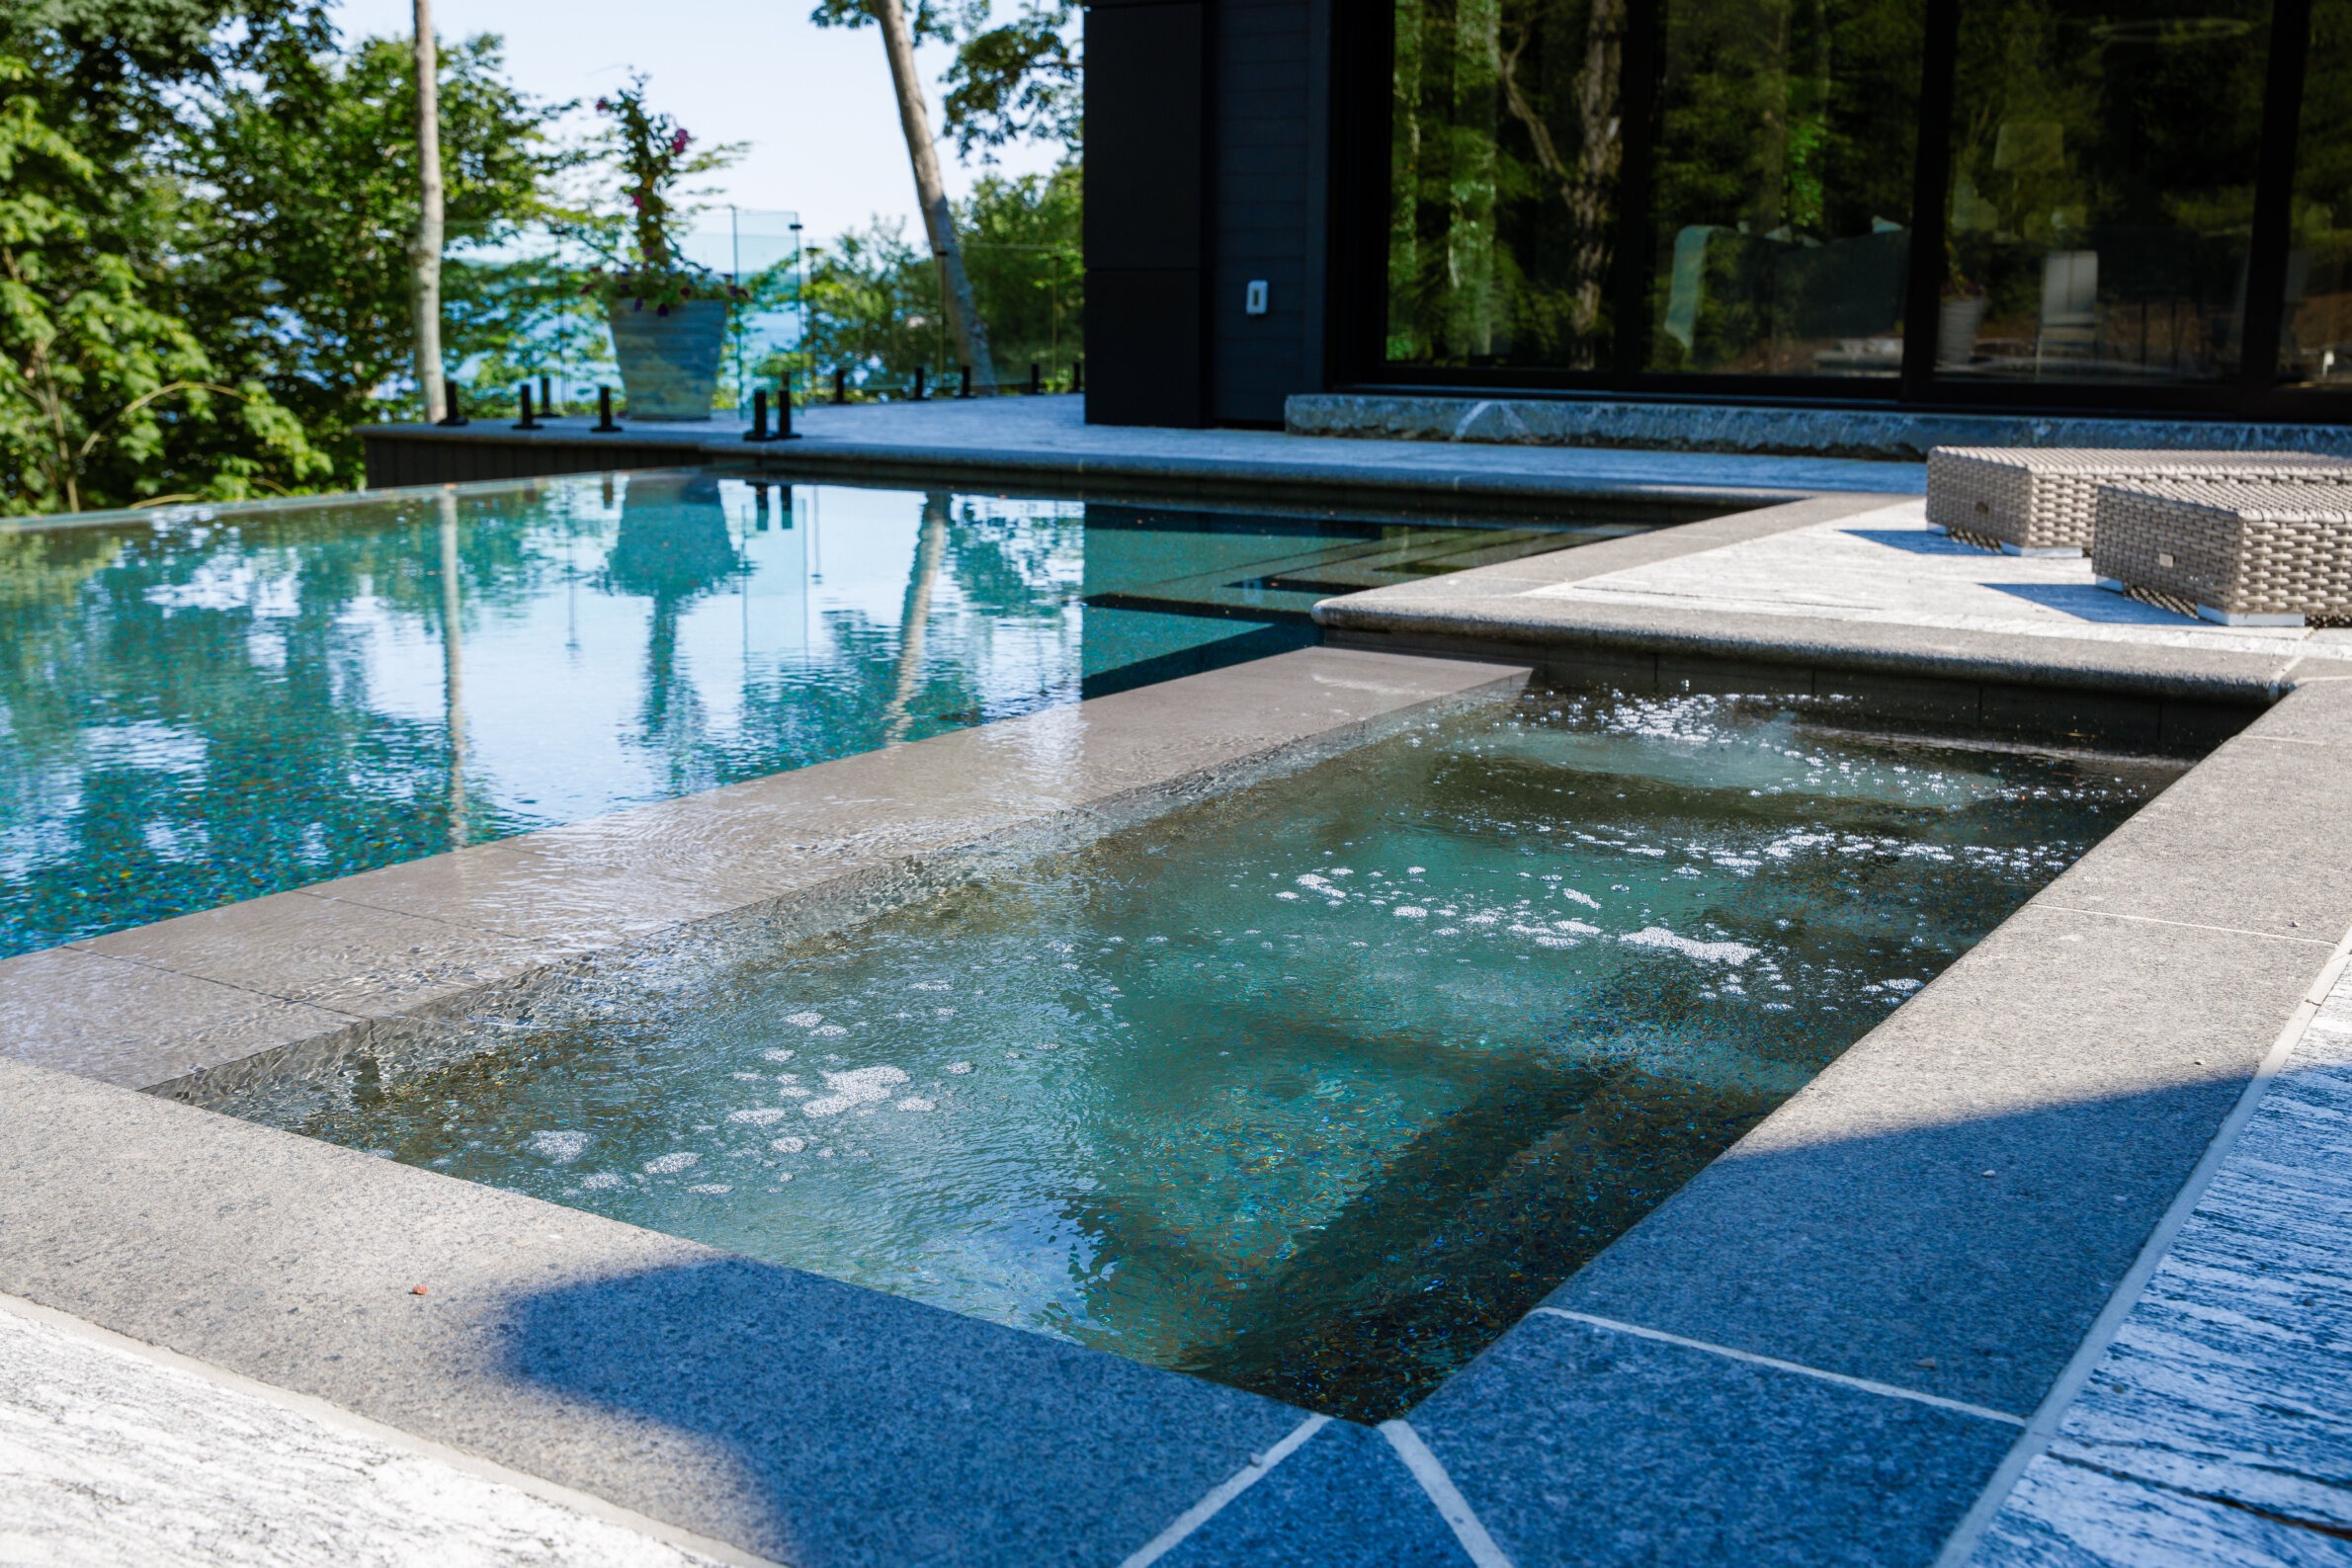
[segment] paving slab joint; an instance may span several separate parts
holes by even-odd
[[[1429,1498],[1476,1568],[1515,1568],[1513,1561],[1492,1537],[1443,1465],[1405,1419],[1394,1419],[1382,1423],[1378,1429]]]
[[[2028,1466],[2050,1448],[2064,1415],[2085,1387],[2163,1260],[2352,958],[2352,931],[2346,932],[2299,1004],[2134,1262],[2014,1444],[1950,1536],[1936,1560],[1936,1568],[1964,1568]]]
[[[1147,1568],[1212,1520],[1217,1514],[1267,1475],[1332,1421],[1331,1417],[1318,1414],[1309,1416],[1264,1453],[1253,1454],[1247,1464],[1202,1497],[1149,1541],[1122,1561],[1119,1568]]]
[[[1562,1308],[1539,1306],[1530,1315],[1566,1319],[1611,1332],[1634,1336],[1807,1377],[1884,1397],[1910,1401],[1984,1420],[2024,1428],[2027,1418],[1984,1406],[1830,1370],[1642,1326]]]

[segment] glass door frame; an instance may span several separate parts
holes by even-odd
[[[1402,366],[1386,361],[1394,7],[1386,0],[1333,6],[1332,170],[1325,384],[1336,390],[1422,394],[1637,395],[1646,401],[1774,404],[1936,411],[2088,413],[2316,423],[2352,423],[2352,392],[2278,386],[2277,377],[2305,65],[2310,44],[2311,0],[2272,0],[2241,343],[2248,347],[2232,379],[2154,386],[2050,382],[1990,384],[1936,373],[1959,33],[1965,0],[1926,0],[1901,367],[1891,377],[1653,372],[1640,367],[1650,333],[1650,177],[1663,68],[1662,0],[1629,0],[1622,69],[1626,128],[1611,293],[1616,332],[1610,369],[1584,371],[1528,368]]]

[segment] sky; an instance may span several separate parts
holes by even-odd
[[[827,239],[880,213],[905,217],[908,236],[919,235],[912,179],[880,35],[876,30],[818,30],[805,19],[812,0],[434,0],[435,30],[445,40],[487,32],[503,37],[509,75],[523,90],[543,99],[592,101],[638,69],[648,75],[651,107],[671,114],[701,140],[749,142],[744,161],[712,179],[723,201],[745,208],[797,210],[810,240]],[[410,0],[341,0],[336,15],[347,40],[371,35],[407,37],[412,27]],[[939,124],[940,76],[953,57],[943,45],[918,50],[935,126]],[[1047,169],[1056,160],[1049,148],[1019,147],[1002,153],[999,168],[1015,174]],[[952,142],[940,145],[951,196],[963,196],[980,168],[960,166]]]

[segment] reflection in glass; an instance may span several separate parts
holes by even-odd
[[[1922,28],[1919,0],[1667,0],[1653,195],[1652,332],[1646,366],[1664,371],[1891,375],[1899,371]]]
[[[1622,142],[1622,56],[1627,0],[1396,0],[1386,354],[1390,362],[1461,366],[1519,365],[1589,369],[1607,362],[1610,338],[1608,289]]]
[[[2182,0],[2125,5],[2088,0],[1963,0],[1948,208],[1948,254],[1936,359],[1941,372],[1981,377],[2153,383],[2226,378],[2239,365],[2269,20],[2268,0]]]
[[[2314,0],[2296,161],[2280,356],[2280,377],[2285,383],[2338,390],[2352,388],[2352,0]]]

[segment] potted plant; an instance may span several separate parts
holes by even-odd
[[[605,299],[630,419],[649,421],[691,421],[711,418],[731,304],[745,294],[726,279],[685,258],[672,231],[679,214],[670,198],[680,179],[722,165],[728,149],[689,155],[694,138],[670,117],[647,110],[642,76],[624,89],[596,102],[596,110],[614,120],[613,145],[631,210],[623,215],[632,256],[596,275],[586,290]]]

